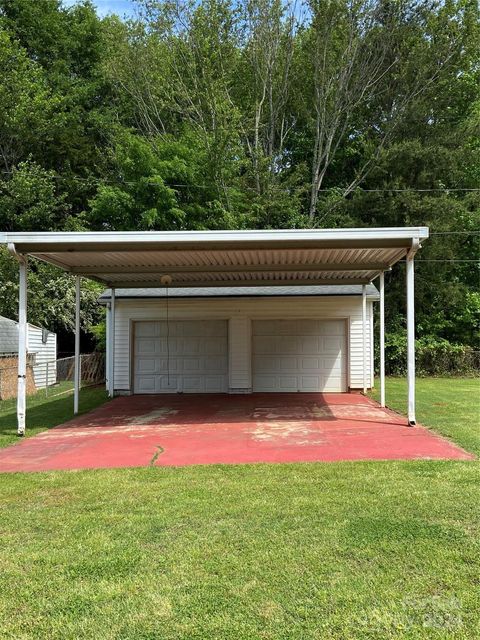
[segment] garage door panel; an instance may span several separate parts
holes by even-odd
[[[228,386],[224,377],[222,376],[213,376],[205,375],[204,378],[204,392],[209,393],[224,393],[228,391]]]
[[[153,338],[149,337],[147,338],[141,337],[137,339],[137,347],[136,352],[141,355],[146,355],[146,356],[157,353],[160,353],[159,349],[157,349],[157,340]]]
[[[282,320],[284,321],[272,321],[272,326],[275,323],[279,323],[275,326],[276,328],[276,334],[284,336],[287,335],[291,335],[296,336],[296,321]]]
[[[144,374],[152,374],[156,372],[156,367],[157,359],[154,357],[143,357],[138,359],[137,368],[138,372]]]
[[[317,320],[313,319],[306,320],[298,320],[295,328],[296,330],[296,335],[320,335],[320,330],[319,328],[321,323]]]
[[[175,392],[179,389],[180,376],[173,374],[168,375],[163,374],[155,376],[155,391],[152,393],[168,393]]]
[[[191,375],[183,375],[183,386],[182,391],[188,393],[200,392],[203,391],[203,386],[201,376],[195,375],[197,376]]]
[[[260,391],[258,392],[277,390],[275,387],[277,386],[277,376],[273,375],[254,374],[254,378],[253,383],[254,391]]]
[[[318,375],[300,375],[300,388],[304,391],[317,392],[322,386],[322,376]]]
[[[322,384],[325,392],[334,392],[341,388],[343,378],[339,376],[335,376],[323,376]]]
[[[322,366],[323,359],[318,357],[302,357],[300,361],[300,367],[299,367],[301,371],[310,371],[314,372],[320,370]]]
[[[139,379],[137,393],[155,393],[156,387],[156,381],[155,376],[151,375],[142,375]]]
[[[182,360],[183,366],[181,371],[185,374],[197,374],[201,371],[202,367],[201,358],[197,357],[184,357]]]
[[[298,383],[297,376],[278,375],[278,383],[279,391],[290,392],[296,392],[298,388]]]
[[[279,372],[286,372],[290,373],[292,372],[296,372],[298,365],[297,356],[280,356],[277,360],[277,368]]]
[[[299,344],[297,336],[283,336],[275,338],[275,353],[285,355],[294,355],[296,356],[299,352]]]
[[[204,371],[207,373],[213,371],[225,371],[228,367],[228,358],[224,355],[217,356],[208,356],[203,359],[204,365]]]
[[[323,320],[309,319],[305,320],[288,321],[282,320],[254,321],[252,325],[252,341],[253,387],[254,391],[302,391],[306,392],[337,391],[346,391],[346,324],[344,320]]]
[[[319,320],[317,333],[321,336],[338,336],[342,338],[345,334],[345,324],[343,321],[333,320],[324,320],[320,321]]]
[[[199,356],[202,352],[202,344],[198,337],[185,337],[179,340],[179,353],[185,356]]]
[[[252,365],[253,363],[253,370],[259,373],[268,373],[277,369],[277,364],[278,360],[276,356],[264,355],[257,355],[253,357]]]
[[[337,355],[341,353],[344,342],[343,338],[334,336],[336,337],[323,337],[322,342],[321,353],[326,354],[332,354]]]
[[[320,360],[319,370],[320,369],[327,372],[336,370],[342,373],[343,371],[343,361],[341,355],[336,356],[326,357],[322,357]]]
[[[158,323],[154,322],[143,322],[137,324],[135,333],[137,337],[157,337],[159,334],[159,328]]]
[[[305,336],[301,335],[297,340],[299,347],[298,351],[303,354],[319,354],[322,352],[321,345],[321,339],[317,336]]]
[[[275,337],[267,336],[263,337],[259,336],[253,336],[253,343],[254,353],[261,355],[276,354],[278,351],[277,342]]]
[[[208,338],[203,340],[201,345],[202,347],[202,353],[209,355],[221,355],[224,351],[225,344],[225,340],[223,340],[218,337],[214,338]]]
[[[134,367],[134,393],[144,393],[189,392],[193,393],[216,392],[226,392],[228,388],[228,330],[227,321],[170,321],[168,329],[166,321],[148,322],[137,322],[135,326]]]

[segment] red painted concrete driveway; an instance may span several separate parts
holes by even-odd
[[[173,395],[120,397],[83,416],[0,451],[0,472],[147,466],[178,466],[199,464],[360,460],[413,459],[473,459],[472,455],[421,426],[408,429],[403,418],[359,394],[255,394],[251,395]]]

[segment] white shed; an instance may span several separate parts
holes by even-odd
[[[263,392],[341,392],[373,386],[373,302],[380,298],[374,285],[367,285],[367,321],[369,329],[366,333],[365,356],[368,362],[364,378],[364,351],[362,321],[362,285],[329,286],[172,288],[168,290],[168,316],[166,289],[116,289],[116,296],[114,381],[116,393],[240,393]],[[110,303],[111,293],[107,290],[99,300],[104,304]]]
[[[27,354],[29,358],[29,362],[33,367],[33,374],[36,388],[45,388],[47,380],[47,362],[48,364],[48,386],[55,384],[56,380],[57,338],[56,334],[38,326],[28,323],[27,328]],[[0,316],[0,355],[3,357],[17,357],[18,353],[18,322],[2,316]]]

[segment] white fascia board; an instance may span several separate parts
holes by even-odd
[[[113,248],[118,243],[130,243],[134,245],[161,243],[175,244],[200,243],[229,243],[268,242],[337,241],[353,241],[367,241],[425,239],[429,234],[428,227],[388,227],[369,229],[370,228],[302,230],[219,231],[117,232],[14,232],[0,233],[0,243],[7,244],[30,245],[29,249],[33,251],[32,246],[39,251],[47,245],[49,250],[53,250],[52,245],[59,244],[91,245],[104,248],[108,245]]]

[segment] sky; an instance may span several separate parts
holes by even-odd
[[[114,13],[122,17],[134,17],[135,13],[135,0],[92,0],[93,4],[96,6],[98,15],[101,17]],[[67,7],[77,4],[78,0],[63,0],[63,5]]]

